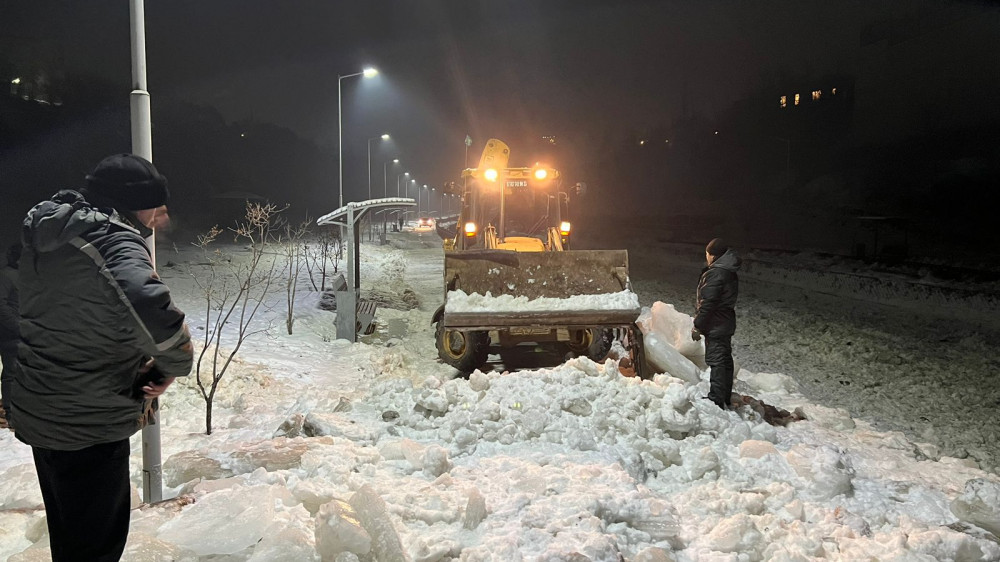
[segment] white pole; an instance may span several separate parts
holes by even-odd
[[[338,75],[338,175],[339,203],[337,208],[342,208],[344,204],[343,195],[343,182],[342,173],[343,167],[342,162],[343,158],[342,145],[342,105],[341,82],[343,77]],[[341,238],[343,241],[343,236]]]
[[[151,119],[150,98],[147,88],[146,75],[144,17],[144,7],[143,0],[130,0],[132,67],[132,88],[130,99],[132,153],[142,157],[152,162]],[[155,410],[153,422],[144,427],[141,434],[143,471],[143,500],[149,505],[162,500],[162,472],[159,412]],[[148,240],[154,270],[156,268],[155,232]]]
[[[367,143],[368,155],[368,199],[371,199],[371,147],[370,142],[375,139],[369,139]]]

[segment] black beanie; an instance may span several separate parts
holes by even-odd
[[[88,192],[108,200],[117,209],[127,211],[136,211],[156,208],[166,204],[169,197],[166,178],[159,173],[150,161],[132,154],[118,154],[104,158],[86,178]]]
[[[706,248],[706,252],[710,255],[716,257],[722,256],[724,254],[729,250],[729,245],[722,238],[715,238],[709,242]]]

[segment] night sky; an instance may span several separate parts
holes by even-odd
[[[878,22],[927,22],[939,17],[965,21],[984,18],[999,24],[997,9],[982,3],[899,1],[736,2],[564,1],[374,1],[356,2],[152,0],[146,2],[148,77],[154,108],[160,99],[180,99],[219,110],[228,121],[272,122],[334,153],[337,139],[337,76],[375,65],[382,74],[375,79],[344,79],[344,119],[345,183],[352,192],[365,184],[366,139],[389,131],[392,142],[374,147],[373,168],[379,193],[383,161],[398,156],[420,182],[435,185],[457,177],[464,155],[466,133],[475,140],[469,155],[473,165],[485,139],[498,136],[512,145],[514,164],[529,165],[538,157],[551,158],[538,139],[554,135],[559,139],[564,161],[554,163],[571,173],[604,144],[638,138],[689,115],[714,116],[755,92],[788,76],[854,75],[865,55],[860,38]],[[16,68],[36,66],[107,79],[121,87],[121,101],[127,108],[130,73],[128,1],[3,1],[0,10],[0,50]],[[1000,30],[987,28],[983,35],[955,48],[955,68],[962,68],[963,51],[999,45]],[[966,71],[970,77],[986,72],[980,55]],[[925,53],[917,45],[909,63],[918,66]]]

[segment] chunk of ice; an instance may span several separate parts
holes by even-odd
[[[324,560],[334,560],[340,553],[349,552],[359,555],[367,555],[372,549],[372,539],[368,532],[362,527],[357,514],[350,504],[340,499],[335,499],[321,506],[315,521],[315,528],[316,550]]]
[[[361,525],[371,538],[371,552],[362,560],[371,560],[379,562],[407,562],[399,536],[389,515],[385,502],[370,486],[365,485],[352,495],[349,501],[355,512]]]

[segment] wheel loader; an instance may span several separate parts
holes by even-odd
[[[571,196],[582,193],[581,183],[565,191],[559,171],[541,163],[528,167],[509,167],[510,148],[499,139],[489,139],[477,167],[463,170],[461,181],[445,186],[461,194],[461,207],[457,221],[451,229],[438,228],[445,246],[444,280],[445,302],[432,316],[440,359],[466,374],[484,366],[493,346],[500,352],[527,343],[553,345],[568,354],[585,355],[597,361],[605,359],[617,339],[629,354],[629,361],[621,361],[641,376],[645,361],[641,333],[635,324],[640,311],[637,299],[630,289],[627,250],[570,250],[572,226],[568,213]]]

